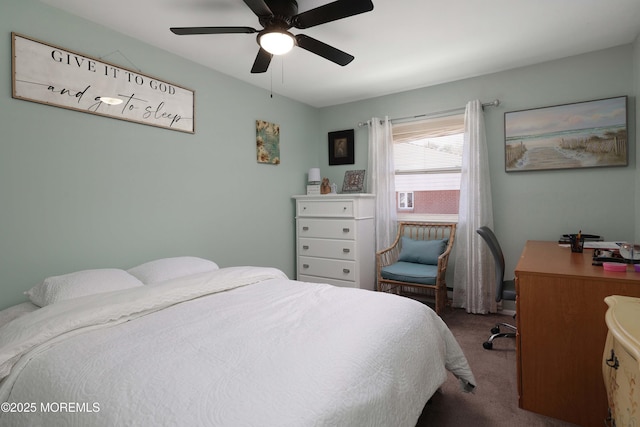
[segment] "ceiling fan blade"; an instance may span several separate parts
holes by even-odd
[[[270,64],[273,55],[265,50],[261,48],[260,49],[256,57],[252,68],[250,73],[262,73],[266,72]]]
[[[253,11],[253,13],[259,17],[267,17],[273,15],[273,13],[269,7],[264,0],[244,0],[245,4]]]
[[[339,65],[344,66],[350,63],[354,58],[352,55],[305,35],[296,35],[296,40],[299,47],[323,57]]]
[[[303,29],[352,16],[373,10],[374,6],[371,0],[338,0],[301,13],[293,17],[293,27]]]
[[[212,34],[220,34],[243,33],[249,34],[259,32],[255,29],[250,27],[171,27],[170,31],[178,35],[189,35]]]

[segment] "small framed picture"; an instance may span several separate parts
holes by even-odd
[[[354,129],[338,131],[328,133],[329,165],[337,165],[354,164]]]
[[[364,188],[365,170],[352,170],[350,171],[346,171],[345,173],[342,190],[343,193],[360,193],[364,192]]]

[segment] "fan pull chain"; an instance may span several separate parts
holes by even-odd
[[[273,71],[276,65],[275,63],[269,68],[268,72],[270,73],[270,98],[273,98]],[[285,78],[284,73],[284,59],[279,58],[281,69],[281,83],[284,87]]]

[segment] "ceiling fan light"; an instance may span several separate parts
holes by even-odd
[[[280,55],[285,54],[291,50],[295,46],[295,41],[293,35],[285,31],[273,31],[264,33],[259,36],[259,43],[262,48],[273,55]]]
[[[110,105],[118,105],[124,102],[123,101],[123,100],[119,98],[109,97],[101,96],[103,97],[99,97],[99,100],[104,103]]]

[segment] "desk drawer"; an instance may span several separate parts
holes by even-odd
[[[302,200],[297,203],[297,215],[300,217],[310,217],[314,216],[325,217],[354,217],[354,200],[325,200],[321,201],[317,200],[308,201]]]
[[[350,240],[354,239],[355,233],[355,228],[356,224],[355,220],[341,220],[311,219],[306,218],[298,220],[298,237],[300,238],[311,237],[316,238],[339,239]]]
[[[348,281],[355,281],[355,269],[356,265],[354,261],[335,260],[331,259],[317,258],[302,256],[298,256],[298,274],[320,277],[324,277]]]
[[[329,258],[348,260],[355,260],[355,241],[351,240],[335,240],[311,238],[300,238],[298,241],[298,255],[307,256]]]

